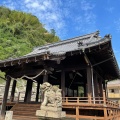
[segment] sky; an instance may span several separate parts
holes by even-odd
[[[112,38],[112,46],[119,66],[120,68],[120,0],[0,0],[0,4],[1,6],[5,6],[13,10],[17,10],[33,14],[33,15],[37,16],[41,23],[43,23],[45,27],[48,31],[51,29],[55,29],[57,35],[59,36],[61,40],[63,40],[79,36],[93,32],[94,32],[98,30],[100,31],[100,36],[104,37],[107,34],[111,34]]]

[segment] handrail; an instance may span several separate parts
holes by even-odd
[[[87,104],[92,104],[90,105],[94,104],[98,104],[103,105],[107,107],[111,107],[118,108],[119,106],[119,104],[113,101],[107,99],[103,97],[94,97],[96,98],[90,97],[62,97],[62,100],[63,104],[70,104],[68,103],[72,104],[70,103],[80,104],[84,104],[82,103]],[[18,96],[16,97],[14,97],[14,102],[18,102],[22,100],[20,100],[20,94],[23,92],[19,92]],[[2,98],[3,99],[0,95],[0,102],[2,102]],[[24,101],[23,99],[22,101]]]
[[[107,106],[112,107],[119,107],[119,104],[113,101],[107,100],[106,102]]]
[[[118,109],[119,105],[119,104],[115,102],[105,99],[102,98],[104,97],[95,97],[95,98],[94,100],[92,96],[89,100],[88,97],[64,97],[63,96],[62,101],[65,105],[66,102],[66,104],[71,103],[69,104],[74,103],[79,103],[77,104],[85,103],[85,104],[89,103],[90,104],[95,104],[93,103],[97,104],[101,104],[106,106],[107,107],[117,107]]]

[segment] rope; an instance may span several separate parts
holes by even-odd
[[[19,78],[20,79],[26,78],[31,80],[35,82],[36,82],[34,79],[41,75],[45,70],[46,73],[46,70],[45,69],[40,72],[40,73],[33,77],[29,77],[25,75],[21,76],[23,77],[17,78],[17,79],[12,77],[9,75],[8,75],[10,78],[16,80],[17,82]]]
[[[36,78],[40,75],[45,71],[47,71],[45,69],[43,70],[37,75],[33,77],[29,77],[25,75],[24,75],[19,79],[27,78],[32,80]]]

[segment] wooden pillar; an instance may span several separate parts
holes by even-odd
[[[61,75],[61,85],[62,93],[62,97],[65,97],[65,72],[66,71],[62,70]]]
[[[106,95],[106,84],[104,79],[103,84],[103,90],[105,90],[105,97]]]
[[[11,94],[10,99],[11,102],[15,101],[14,100],[14,96],[15,92],[16,84],[17,83],[15,79],[13,82]]]
[[[106,90],[105,83],[105,81],[103,81],[103,89]]]
[[[43,77],[43,83],[46,82],[48,82],[48,74],[46,73]]]
[[[107,108],[104,108],[104,120],[108,120],[107,113]]]
[[[87,68],[87,90],[88,98],[91,98],[92,94],[92,80],[91,71],[91,67],[89,65]]]
[[[74,96],[74,88],[73,90],[73,98]]]
[[[30,102],[31,98],[32,89],[32,85],[33,81],[29,80],[27,80],[26,90],[24,102]]]
[[[76,120],[79,120],[79,107],[76,107]]]
[[[69,92],[67,87],[66,89],[67,91],[67,98],[69,93],[68,92]]]
[[[94,74],[94,87],[95,97],[98,97],[98,81],[97,74]]]
[[[87,93],[85,92],[87,92],[86,88],[87,84],[85,82],[84,85],[84,97],[87,97]]]
[[[77,87],[77,97],[79,97],[78,86]]]
[[[102,97],[103,97],[103,89],[102,85],[102,81],[99,77],[98,81],[99,87],[99,96]]]
[[[107,86],[108,80],[105,85],[106,87],[106,97],[108,97],[108,90]],[[118,90],[119,90],[119,89],[118,88]]]
[[[38,102],[39,95],[40,83],[37,83],[37,87],[36,94],[36,102]]]
[[[104,106],[106,106],[106,101],[105,90],[103,90],[103,100],[104,104],[103,102]],[[108,108],[104,107],[104,120],[107,120],[107,109]]]
[[[4,94],[1,108],[1,112],[0,119],[4,119],[6,108],[7,99],[10,85],[11,79],[10,77],[5,78],[7,79],[6,82]]]

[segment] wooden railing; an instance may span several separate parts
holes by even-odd
[[[67,114],[67,117],[72,117],[77,119],[75,120],[79,120],[79,118],[88,118],[92,120],[92,119],[103,120],[110,120],[114,119],[114,118],[119,120],[120,119],[120,115],[119,104],[116,103],[112,101],[108,100],[103,97],[94,97],[96,98],[90,97],[64,97],[62,98],[63,104],[63,108],[66,109],[72,109],[74,108],[76,112],[74,113],[76,114]],[[94,114],[94,111],[98,112],[99,111],[103,111],[103,114],[101,114],[97,116],[95,112]],[[83,110],[87,110],[86,109],[91,111],[91,113],[87,114],[87,112]],[[84,111],[84,113],[86,112],[85,116],[81,111]]]
[[[80,104],[78,105],[82,104],[91,105],[97,104],[95,105],[102,105],[108,107],[113,107],[118,108],[119,106],[119,104],[117,103],[106,99],[105,95],[103,93],[103,97],[93,97],[95,98],[88,96],[90,97],[63,97],[62,100],[63,104],[67,104],[65,105],[70,104],[68,105],[73,104],[77,104],[75,105]],[[14,98],[14,102],[24,102],[24,100],[20,100],[20,98],[21,92],[19,92],[18,96]],[[0,101],[2,100],[1,98]]]
[[[91,96],[91,98],[85,97],[63,97],[62,99],[63,103],[76,103],[83,104],[81,103],[88,104],[86,103],[91,104],[103,104],[104,102],[103,98],[101,97],[95,97],[94,100]]]
[[[97,104],[95,105],[103,105],[107,107],[113,107],[117,108],[120,107],[119,104],[113,101],[108,100],[104,97],[94,97],[96,98],[90,97],[63,97],[62,100],[63,104],[67,104],[65,105],[70,104],[68,105],[72,104],[71,105],[73,104],[77,105],[80,104],[78,105],[82,104],[91,105]],[[18,96],[14,97],[14,101],[12,102],[24,102],[24,100],[20,100],[20,98],[21,92],[19,92]],[[2,102],[2,97],[4,96],[0,96],[0,102]]]
[[[119,107],[119,104],[113,101],[107,100],[106,101],[106,105],[109,107]]]
[[[103,97],[94,97],[96,98],[90,97],[92,98],[84,97],[63,97],[62,100],[63,104],[64,104],[68,105],[66,104],[73,105],[71,104],[78,105],[82,104],[81,105],[83,104],[90,105],[94,105],[94,104],[98,105],[102,105],[108,107],[117,107],[118,109],[119,105],[118,103],[105,99],[104,101]]]

